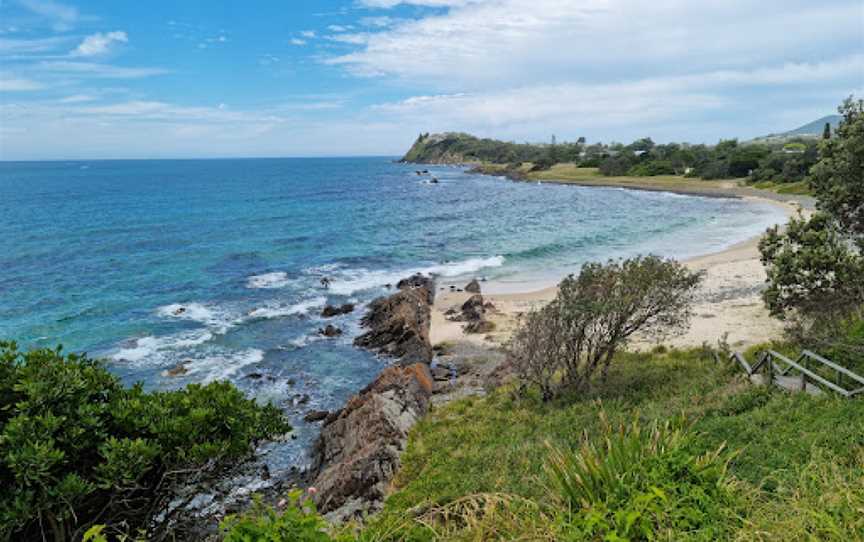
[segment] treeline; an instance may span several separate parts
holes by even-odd
[[[723,140],[715,145],[677,143],[657,144],[649,138],[643,138],[626,145],[622,143],[599,143],[587,144],[583,137],[573,142],[556,142],[554,138],[547,144],[516,143],[476,137],[461,133],[431,134],[420,135],[403,160],[407,162],[440,163],[482,162],[517,165],[531,162],[535,171],[547,170],[559,163],[573,163],[580,167],[594,167],[605,176],[637,176],[682,175],[705,180],[748,177],[753,182],[792,183],[802,181],[818,157],[818,141],[811,138],[801,138],[786,142],[762,143],[742,143],[736,140]],[[823,137],[831,137],[829,128]]]

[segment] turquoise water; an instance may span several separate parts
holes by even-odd
[[[445,281],[463,282],[473,276],[487,276],[490,290],[503,291],[554,281],[586,261],[649,252],[681,258],[720,249],[754,235],[783,217],[773,206],[740,201],[610,189],[517,183],[446,167],[428,168],[441,182],[435,185],[415,174],[416,166],[397,164],[386,158],[294,159],[0,163],[0,335],[26,347],[63,345],[68,350],[83,350],[109,360],[110,368],[128,382],[142,380],[151,390],[228,378],[253,396],[281,404],[297,423],[299,439],[282,447],[279,455],[286,465],[298,460],[316,428],[298,420],[309,408],[337,409],[349,395],[370,381],[387,362],[350,346],[365,302],[386,292],[385,285],[416,271],[436,272]],[[314,332],[325,323],[317,315],[325,303],[360,303],[361,310],[333,321],[347,332],[338,339],[322,339]],[[182,361],[187,363],[188,373],[176,378],[162,374]],[[334,282],[326,292],[318,283],[324,275]]]

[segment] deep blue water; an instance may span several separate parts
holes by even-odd
[[[739,242],[781,219],[774,207],[740,201],[610,189],[516,183],[445,167],[429,168],[441,184],[430,184],[414,173],[416,167],[393,163],[387,158],[293,159],[0,163],[0,337],[15,339],[24,347],[64,345],[67,350],[82,350],[109,359],[111,369],[129,382],[143,380],[149,388],[170,388],[189,383],[229,378],[255,397],[280,403],[296,420],[309,408],[335,408],[374,377],[387,362],[350,346],[362,309],[335,322],[348,330],[340,339],[321,339],[314,333],[324,322],[317,316],[324,303],[365,302],[387,291],[382,287],[418,270],[432,271],[459,283],[477,275],[489,277],[488,289],[503,291],[550,283],[589,260],[649,252],[685,258]],[[279,449],[284,464],[295,461],[316,429],[298,421],[298,440]],[[163,371],[185,361],[190,372],[180,377],[167,377]],[[325,292],[318,283],[325,275],[334,281]],[[299,397],[308,394],[311,402],[294,406]],[[251,373],[262,373],[265,378],[246,378]]]

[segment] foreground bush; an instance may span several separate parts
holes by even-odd
[[[605,264],[593,263],[585,264],[578,277],[569,276],[560,283],[556,298],[541,309],[530,313],[513,336],[509,345],[510,358],[522,382],[539,387],[544,400],[548,400],[561,390],[585,390],[589,385],[592,377],[599,368],[605,377],[615,356],[633,334],[640,332],[647,336],[668,334],[684,329],[690,319],[693,294],[701,279],[701,275],[690,271],[680,263],[653,256],[645,256]]]
[[[592,439],[587,436],[576,450],[553,448],[547,467],[558,490],[557,496],[564,514],[563,530],[572,538],[595,540],[641,540],[674,539],[675,535],[704,540],[716,540],[736,527],[733,487],[727,476],[728,454],[724,454],[723,448],[697,456],[692,450],[694,438],[679,421],[658,423],[646,429],[636,423],[618,428],[612,428],[601,411],[600,416],[604,420],[602,433]]]
[[[79,540],[91,524],[105,524],[110,532],[131,532],[148,526],[148,522],[167,505],[177,487],[248,455],[256,441],[291,430],[274,406],[259,406],[226,381],[203,386],[193,384],[181,391],[147,393],[138,385],[127,389],[96,360],[73,354],[63,355],[59,348],[20,352],[14,343],[0,341],[0,540]]]

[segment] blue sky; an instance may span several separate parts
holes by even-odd
[[[861,0],[787,1],[489,0],[303,0],[223,2],[193,0],[132,2],[120,1],[0,0],[0,159],[376,155],[400,155],[420,132],[454,130],[519,141],[565,140],[585,136],[590,141],[627,141],[648,135],[659,141],[715,142],[722,137],[748,138],[795,127],[832,112],[847,94],[864,95],[864,4]]]

